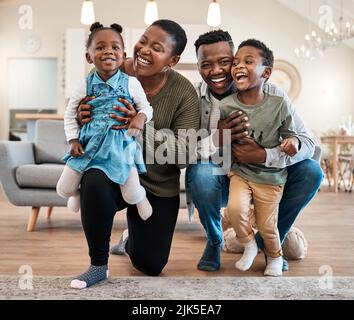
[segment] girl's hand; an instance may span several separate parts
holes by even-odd
[[[91,121],[91,107],[93,106],[86,104],[86,103],[94,99],[96,97],[92,96],[89,96],[91,97],[86,97],[82,100],[80,102],[77,112],[77,120],[81,126]]]
[[[70,145],[71,148],[70,153],[73,157],[79,157],[83,155],[84,154],[84,150],[81,144],[78,139],[74,139],[69,141]]]
[[[115,106],[114,109],[119,111],[123,113],[125,115],[124,117],[116,115],[117,114],[110,114],[110,117],[120,122],[124,122],[124,125],[118,125],[112,126],[112,129],[117,130],[124,129],[128,129],[129,126],[134,117],[138,114],[137,113],[134,107],[126,100],[122,98],[118,98],[119,101],[123,103],[126,107],[126,108],[118,106]]]
[[[291,156],[291,157],[296,155],[298,152],[299,144],[299,140],[295,137],[289,137],[291,138],[284,139],[281,144],[281,148],[287,155]]]

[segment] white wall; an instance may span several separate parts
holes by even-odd
[[[332,127],[337,126],[342,115],[350,113],[354,115],[353,97],[354,77],[354,52],[345,46],[327,53],[325,58],[314,62],[310,62],[298,59],[294,53],[294,48],[303,42],[303,36],[309,30],[307,21],[281,5],[275,0],[250,0],[246,1],[232,0],[221,0],[223,28],[229,31],[234,39],[235,43],[250,37],[258,38],[268,44],[274,52],[276,57],[287,60],[296,66],[300,72],[302,79],[302,88],[301,93],[296,103],[297,109],[304,119],[308,127],[320,133]],[[7,81],[7,59],[11,57],[56,57],[61,62],[63,32],[68,27],[82,27],[79,20],[82,0],[29,0],[25,1],[13,0],[0,0],[0,139],[6,139],[8,132]],[[116,21],[125,27],[138,28],[144,28],[143,17],[145,0],[94,0],[96,19],[107,25]],[[160,18],[167,18],[175,20],[183,24],[205,24],[209,0],[158,0]],[[28,4],[33,7],[34,19],[33,32],[41,36],[42,46],[38,52],[32,55],[28,55],[21,50],[20,41],[24,34],[18,27],[18,9],[21,4]],[[60,91],[59,112],[64,110],[64,96]]]
[[[343,115],[354,114],[354,98],[353,94],[354,80],[353,76],[354,64],[354,51],[345,46],[327,52],[324,58],[311,62],[297,58],[294,52],[294,48],[304,43],[304,36],[308,31],[308,24],[307,20],[290,11],[276,1],[252,0],[254,1],[237,1],[237,9],[234,5],[235,1],[223,1],[223,28],[230,30],[235,43],[250,37],[255,37],[265,42],[274,52],[276,58],[287,60],[297,67],[302,79],[302,89],[299,97],[295,102],[298,111],[309,128],[320,134],[328,129],[337,127]],[[251,17],[249,8],[258,8],[252,11]]]

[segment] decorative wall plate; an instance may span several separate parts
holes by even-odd
[[[37,52],[40,49],[41,45],[41,39],[37,36],[33,34],[29,35],[26,35],[22,40],[21,45],[24,52],[32,54]]]
[[[288,62],[284,60],[275,60],[274,65],[273,71],[271,77],[269,81],[274,84],[278,86],[285,91],[291,100],[291,101],[295,101],[299,95],[301,90],[301,77],[298,71],[295,66]]]

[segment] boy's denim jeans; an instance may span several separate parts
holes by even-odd
[[[187,168],[186,177],[186,186],[190,192],[194,203],[198,211],[200,220],[206,232],[209,241],[212,246],[220,245],[223,241],[223,236],[221,224],[221,208],[226,207],[227,205],[229,190],[229,180],[226,175],[213,175],[213,170],[218,167],[212,163],[199,163],[191,165]],[[323,172],[318,162],[312,159],[308,159],[286,168],[288,171],[288,176],[281,201],[279,206],[278,227],[281,243],[283,241],[299,214],[308,204],[317,192],[323,179]],[[256,239],[259,248],[263,248],[263,240],[258,233]]]

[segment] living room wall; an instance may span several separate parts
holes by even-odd
[[[310,129],[320,133],[338,125],[343,115],[354,114],[353,98],[354,50],[344,46],[328,52],[324,58],[311,62],[298,59],[294,53],[294,48],[302,43],[304,34],[308,31],[308,22],[304,19],[280,4],[275,0],[256,0],[244,1],[225,0],[220,1],[222,10],[222,29],[229,30],[236,44],[249,37],[259,38],[268,44],[274,51],[276,58],[286,60],[293,64],[300,72],[302,80],[302,89],[298,98],[295,102],[297,109]],[[11,57],[56,57],[61,62],[62,44],[62,36],[66,27],[82,27],[79,20],[82,0],[65,0],[61,1],[35,0],[22,1],[16,0],[0,0],[0,135],[0,139],[8,139],[8,115],[7,60]],[[106,24],[118,22],[126,27],[139,28],[144,28],[143,17],[145,1],[141,0],[120,1],[116,0],[94,0],[96,19]],[[179,0],[178,2],[171,0],[158,1],[160,17],[172,19],[184,24],[205,24],[209,0]],[[33,55],[25,54],[21,48],[21,42],[24,32],[18,28],[18,7],[23,4],[32,5],[34,17],[33,33],[38,34],[43,42],[39,51]],[[63,112],[65,105],[64,94],[59,89],[59,112]]]

